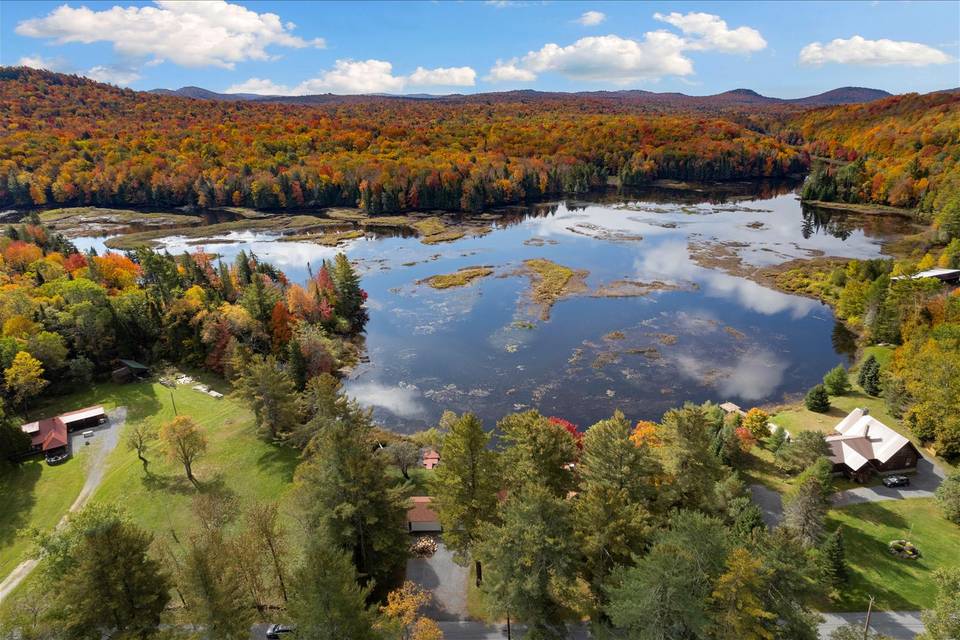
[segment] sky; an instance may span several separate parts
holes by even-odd
[[[322,93],[444,94],[529,89],[560,91],[639,89],[705,95],[748,87],[765,95],[787,98],[806,96],[842,86],[864,86],[899,93],[960,87],[960,2],[694,2],[674,3],[497,1],[483,2],[228,2],[224,0],[132,2],[4,1],[0,1],[0,65],[23,65],[83,75],[97,80],[140,90],[194,85],[216,91],[295,95]]]

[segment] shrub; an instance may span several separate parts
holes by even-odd
[[[818,384],[809,390],[804,401],[805,405],[808,410],[820,413],[826,413],[830,408],[830,399],[826,389],[823,384]]]
[[[840,396],[845,395],[849,392],[851,388],[848,377],[848,373],[842,364],[838,364],[835,368],[831,369],[823,378],[823,383],[829,394],[835,396]]]

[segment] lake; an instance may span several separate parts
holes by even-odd
[[[793,183],[747,182],[695,189],[648,189],[625,194],[607,193],[537,205],[497,217],[488,234],[430,246],[402,234],[369,234],[335,249],[306,242],[280,242],[272,233],[237,231],[200,241],[171,235],[160,243],[173,253],[200,247],[231,260],[241,248],[281,267],[292,281],[305,281],[309,268],[343,250],[357,264],[369,295],[370,319],[366,333],[366,357],[344,383],[348,393],[373,410],[379,423],[405,433],[434,424],[444,410],[476,412],[489,426],[506,413],[532,408],[586,427],[620,409],[631,419],[658,420],[665,410],[688,401],[733,401],[746,407],[802,394],[836,364],[850,362],[852,342],[829,308],[812,299],[780,293],[743,276],[753,269],[818,255],[866,258],[879,256],[882,243],[903,230],[903,221],[802,210]],[[548,310],[530,299],[531,280],[522,261],[539,257],[584,272],[580,290],[560,299]],[[435,290],[421,280],[479,264],[493,268],[493,274],[463,287]],[[102,248],[103,238],[78,238],[77,246]]]

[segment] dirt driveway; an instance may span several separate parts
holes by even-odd
[[[117,446],[127,415],[127,407],[119,407],[108,413],[108,422],[94,429],[95,435],[89,439],[84,438],[81,433],[72,434],[71,445],[74,455],[83,448],[90,447],[91,451],[87,463],[87,477],[85,483],[76,499],[69,509],[67,514],[58,522],[58,528],[64,524],[69,514],[82,508],[91,497],[102,480],[106,469],[106,462],[109,455]],[[0,584],[0,603],[31,573],[38,563],[36,559],[31,558],[20,563]]]

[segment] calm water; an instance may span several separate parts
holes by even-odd
[[[688,401],[731,400],[747,407],[803,392],[833,366],[848,359],[847,343],[829,308],[813,300],[780,293],[728,272],[781,263],[794,258],[824,255],[864,258],[878,256],[883,239],[900,230],[893,221],[861,220],[802,211],[796,195],[785,186],[753,184],[713,191],[645,191],[630,197],[595,196],[593,201],[567,201],[535,207],[498,224],[490,234],[428,247],[413,237],[367,237],[335,249],[304,243],[277,242],[272,235],[238,231],[201,243],[204,248],[230,259],[242,248],[282,267],[292,280],[305,281],[308,266],[343,250],[360,266],[372,313],[366,340],[369,362],[359,365],[345,387],[387,427],[408,431],[434,423],[443,410],[474,411],[490,426],[503,414],[532,407],[568,419],[584,427],[620,408],[632,419],[658,419],[666,409]],[[558,301],[546,322],[528,300],[530,280],[517,270],[525,259],[540,257],[587,272],[587,292]],[[417,281],[473,265],[492,265],[496,274],[462,288],[437,291]],[[675,288],[637,297],[604,298],[590,295],[606,283],[624,279],[643,282],[659,281]],[[690,251],[721,252],[725,270],[697,265]],[[171,236],[163,244],[172,252],[195,249],[196,241]],[[80,247],[100,246],[103,239],[84,238],[76,242]]]

